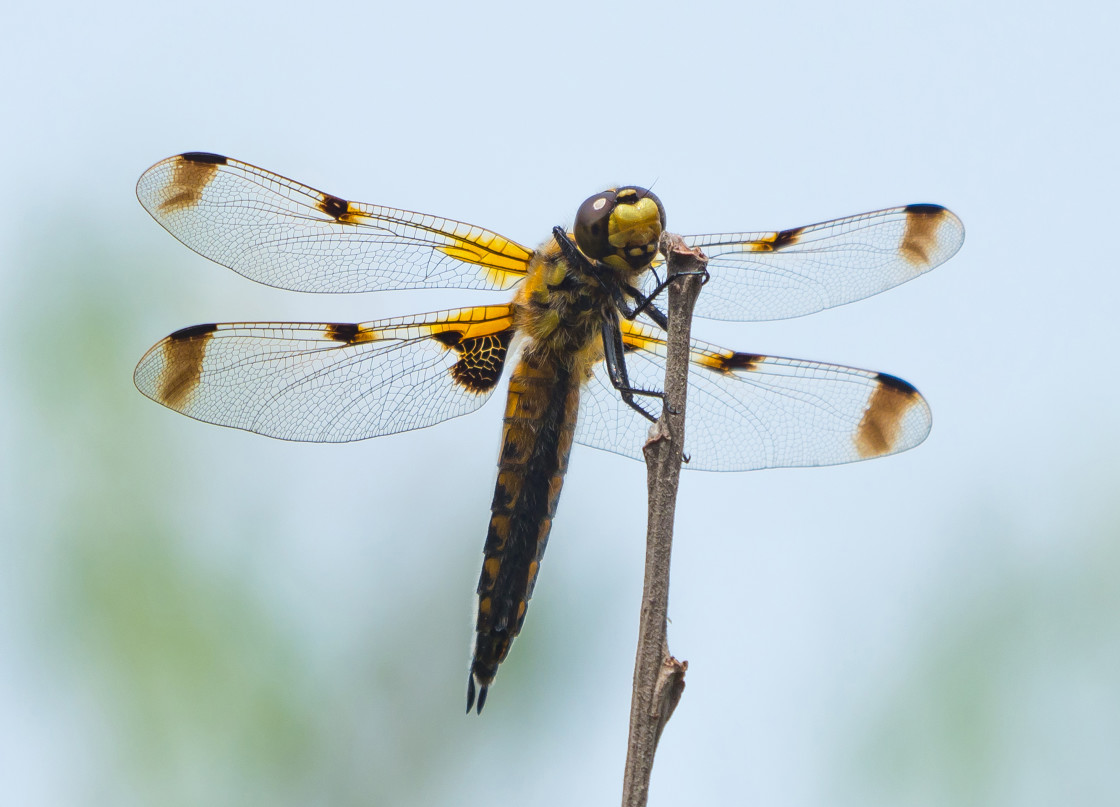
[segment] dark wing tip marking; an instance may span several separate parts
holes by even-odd
[[[336,220],[340,220],[348,212],[349,204],[346,200],[333,195],[324,193],[322,199],[317,203],[317,207],[323,212]]]
[[[906,213],[923,216],[938,215],[945,213],[947,209],[941,205],[924,203],[906,205],[904,209]]]
[[[897,448],[903,420],[908,411],[922,400],[916,388],[904,380],[881,372],[876,378],[877,384],[858,427],[854,440],[860,458],[871,458],[894,452]]]
[[[915,396],[919,394],[915,386],[900,378],[886,373],[878,373],[876,379],[880,385],[891,389],[896,392],[904,395]]]
[[[187,152],[179,155],[180,159],[190,162],[206,164],[223,165],[228,164],[228,158],[217,153],[201,152]]]
[[[217,330],[217,325],[212,323],[210,324],[202,324],[186,327],[175,332],[166,338],[171,341],[185,341],[207,336]]]
[[[351,323],[334,323],[327,325],[324,334],[326,338],[334,341],[348,344],[354,342],[360,331],[360,325]]]

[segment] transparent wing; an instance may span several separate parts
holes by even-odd
[[[532,251],[492,232],[460,222],[412,212],[344,200],[243,162],[213,154],[194,152],[170,157],[149,168],[140,178],[136,190],[140,202],[157,221],[189,248],[259,283],[296,291],[333,293],[426,288],[507,289],[524,275]]]
[[[930,408],[914,387],[890,375],[829,364],[735,352],[693,341],[686,418],[687,469],[730,471],[839,464],[896,453],[923,442],[931,427]],[[611,384],[601,361],[581,394],[575,441],[641,460],[650,423],[624,403]],[[660,331],[635,323],[623,322],[626,362],[632,386],[659,390],[664,382],[665,341]]]
[[[758,321],[797,317],[865,298],[917,277],[951,258],[964,242],[964,224],[950,211],[938,205],[919,204],[893,208],[783,231],[685,236],[688,246],[702,249],[709,258],[708,270],[711,276],[694,309],[697,316],[721,320]],[[655,283],[651,272],[642,281],[647,294]]]
[[[281,439],[317,442],[344,442],[420,428],[473,411],[483,404],[497,385],[514,331],[509,305],[469,308],[360,324],[268,323],[239,323],[193,326],[174,333],[151,348],[138,364],[133,378],[139,390],[155,401],[198,420],[238,428]]]

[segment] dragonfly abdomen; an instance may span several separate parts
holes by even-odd
[[[579,378],[569,365],[553,356],[526,354],[519,362],[511,377],[504,424],[498,474],[484,554],[484,563],[477,590],[479,599],[474,656],[468,690],[468,712],[474,702],[476,681],[479,687],[478,710],[484,705],[487,689],[521,628],[547,541],[567,466],[574,433],[579,399]]]

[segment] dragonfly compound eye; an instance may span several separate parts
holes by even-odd
[[[649,190],[631,186],[605,191],[586,200],[577,212],[574,228],[576,244],[586,256],[623,271],[645,269],[657,253],[659,237],[665,226],[665,212],[660,200]]]

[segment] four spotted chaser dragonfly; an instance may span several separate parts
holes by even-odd
[[[553,520],[573,441],[639,459],[652,415],[649,410],[663,378],[666,318],[654,304],[665,210],[655,195],[638,187],[620,187],[594,195],[579,206],[572,231],[560,227],[535,251],[485,229],[444,218],[342,199],[234,159],[197,151],[170,157],[147,169],[138,182],[137,197],[154,219],[191,249],[259,283],[302,292],[339,293],[428,288],[515,290],[512,302],[359,323],[236,323],[196,325],[175,332],[150,349],[135,368],[135,386],[153,400],[195,419],[287,440],[342,443],[424,427],[479,409],[497,387],[507,359],[512,362],[496,481],[479,585],[475,644],[468,682],[468,713],[477,699],[478,710],[524,619]],[[887,455],[917,446],[931,429],[930,409],[914,387],[894,376],[842,366],[739,352],[693,341],[686,452],[690,468],[722,471],[837,464]],[[796,317],[864,298],[919,276],[955,255],[965,237],[961,220],[940,205],[914,204],[787,230],[684,237],[687,244],[708,254],[710,278],[695,308],[697,317],[750,321]]]

